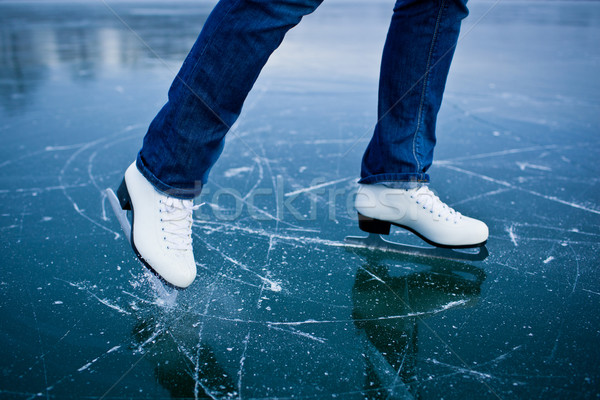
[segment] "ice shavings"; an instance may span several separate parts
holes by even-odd
[[[261,275],[252,270],[250,267],[226,254],[215,246],[213,246],[206,242],[205,244],[209,250],[214,251],[218,253],[226,260],[237,266],[243,270],[250,273],[259,279],[267,285],[266,288],[274,292],[279,292],[282,290],[281,283]]]
[[[327,324],[350,323],[369,321],[389,320],[411,318],[428,315],[433,315],[455,307],[461,306],[469,302],[467,300],[459,300],[450,302],[441,307],[430,311],[420,312],[408,312],[404,314],[384,316],[375,318],[358,318],[351,320],[321,320],[309,319],[302,321],[291,321],[279,322],[269,321],[268,324],[274,326],[279,326],[283,325],[288,326],[297,326],[315,324]]]
[[[521,171],[523,171],[528,168],[530,169],[534,169],[549,172],[553,170],[549,167],[533,164],[526,162],[516,162],[516,163]]]
[[[101,298],[94,293],[89,289],[87,284],[83,282],[79,283],[72,282],[65,280],[54,278],[57,280],[62,281],[80,290],[85,291],[88,295],[102,304],[106,306],[123,314],[130,315],[131,313],[127,311],[115,304],[114,304],[109,300],[105,298]]]
[[[243,350],[239,363],[239,369],[237,374],[238,376],[238,383],[237,381],[238,393],[240,394],[240,398],[241,398],[242,388],[243,390],[242,382],[244,369],[244,365],[246,358],[246,353],[248,348],[248,344],[250,337],[250,331],[248,331],[242,343],[243,345]]]
[[[309,192],[315,190],[329,186],[334,185],[338,183],[344,182],[357,179],[353,175],[352,177],[348,177],[325,182],[308,187],[300,189],[290,192],[284,194],[285,197],[288,197],[297,195],[301,193]]]
[[[507,232],[511,240],[515,247],[518,247],[518,243],[517,240],[518,238],[514,231],[514,225],[510,225],[512,226],[506,228],[506,232]]]
[[[122,346],[118,345],[117,345],[108,350],[107,352],[98,357],[97,357],[89,362],[78,369],[77,370],[78,372],[82,372],[88,369],[95,363],[99,360],[101,359],[108,354],[109,354],[117,350]]]
[[[223,175],[225,176],[223,177],[229,178],[240,175],[247,172],[251,171],[253,169],[250,167],[239,167],[235,168],[231,168],[225,171]]]

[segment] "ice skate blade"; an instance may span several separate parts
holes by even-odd
[[[485,245],[469,249],[457,249],[437,247],[426,247],[395,243],[387,240],[383,238],[378,234],[369,233],[367,237],[349,236],[345,237],[345,243],[353,246],[375,250],[385,251],[416,256],[420,256],[443,259],[447,259],[463,261],[481,261],[488,257],[489,253]]]
[[[145,272],[145,276],[154,291],[155,295],[156,304],[167,308],[171,308],[175,306],[177,302],[178,289],[170,285],[152,271],[146,268]]]
[[[149,280],[158,297],[162,299],[169,304],[174,304],[179,289],[165,281],[150,267],[142,260],[140,258],[140,261],[148,270],[152,276]],[[129,244],[132,245],[131,240],[131,225],[127,216],[127,211],[122,209],[119,201],[116,195],[112,189],[108,188],[105,191],[110,204],[113,211]]]
[[[131,245],[131,225],[127,217],[127,211],[122,209],[118,199],[116,195],[112,189],[109,188],[105,190],[106,194],[112,209],[117,219],[126,238]]]

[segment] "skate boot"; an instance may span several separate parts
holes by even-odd
[[[170,285],[180,288],[186,288],[192,283],[196,275],[196,267],[193,253],[191,232],[192,224],[192,213],[196,208],[193,204],[193,200],[183,200],[168,196],[156,190],[139,171],[134,163],[126,170],[124,178],[117,192],[119,202],[123,210],[131,210],[132,214],[131,245],[138,258],[150,269]]]
[[[355,202],[355,207],[358,213],[359,229],[374,234],[389,234],[391,224],[411,231],[430,244],[438,247],[455,248],[466,248],[483,246],[486,242],[488,237],[488,227],[482,221],[464,216],[444,203],[426,186],[422,186],[412,189],[393,189],[381,184],[360,184]]]

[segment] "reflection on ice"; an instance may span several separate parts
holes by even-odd
[[[410,271],[405,275],[393,276],[392,268],[375,258],[358,270],[353,289],[353,316],[356,326],[365,336],[367,368],[365,390],[377,390],[382,398],[409,399],[419,398],[419,378],[417,372],[419,323],[435,335],[435,331],[426,322],[427,317],[457,306],[468,307],[476,304],[481,291],[481,285],[485,279],[485,273],[480,268],[456,262],[452,263],[430,262],[429,269]],[[456,362],[465,364],[458,356]]]
[[[327,320],[309,318],[302,322],[260,321],[257,314],[249,319],[230,319],[208,312],[210,304],[203,310],[187,310],[179,305],[175,311],[156,313],[147,308],[137,310],[138,320],[132,329],[134,348],[153,366],[156,379],[173,397],[206,395],[211,398],[237,397],[240,393],[254,390],[245,382],[245,357],[252,357],[253,370],[264,370],[270,363],[268,358],[260,360],[255,358],[256,351],[270,353],[282,344],[278,341],[268,340],[287,333],[312,342],[315,353],[310,357],[311,363],[318,363],[325,359],[331,359],[331,363],[324,364],[324,375],[335,379],[335,370],[349,361],[358,369],[354,374],[361,378],[352,383],[355,391],[376,399],[380,397],[408,399],[419,397],[418,354],[419,329],[435,334],[435,330],[426,322],[428,318],[450,309],[476,306],[485,274],[481,268],[457,262],[448,263],[434,260],[393,256],[388,258],[370,257],[356,272],[352,289],[352,304],[351,319]],[[315,337],[310,332],[334,323],[338,328],[356,326],[359,347],[352,351],[344,348],[344,343],[332,343],[329,339]],[[289,364],[285,371],[288,378],[303,376],[307,371],[304,365]],[[395,262],[416,262],[414,267],[399,274]],[[455,362],[468,373],[476,373],[457,356]],[[210,285],[204,290],[206,295],[214,297],[216,287]],[[338,393],[353,397],[353,391]],[[440,363],[433,358],[432,363]]]

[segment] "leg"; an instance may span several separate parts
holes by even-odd
[[[426,172],[433,162],[433,150],[436,142],[435,133],[436,119],[441,103],[447,76],[458,37],[461,20],[467,16],[466,0],[397,0],[383,53],[379,92],[378,119],[374,134],[363,156],[360,185],[355,203],[359,216],[359,228],[373,234],[388,234],[392,224],[410,230],[430,244],[443,247],[476,247],[484,245],[488,237],[488,228],[483,222],[462,215],[446,205],[424,184],[430,181]]]
[[[121,208],[131,210],[132,222],[130,241],[133,249],[142,263],[170,284],[179,288],[186,288],[195,280],[196,272],[192,243],[193,198],[198,195],[222,149],[224,137],[239,115],[244,101],[269,56],[280,44],[286,32],[320,4],[321,0],[221,0],[210,15],[201,33],[169,90],[168,101],[151,123],[136,161],[127,170],[123,181],[117,193]]]
[[[465,6],[466,0],[397,0],[384,49],[382,59],[379,91],[378,120],[373,137],[364,154],[361,171],[361,183],[394,182],[428,182],[429,178],[426,173],[432,162],[435,143],[435,127],[447,76],[458,37],[461,21],[469,13]]]
[[[199,194],[202,186],[206,181],[210,170],[222,151],[224,137],[241,112],[242,105],[264,65],[273,51],[279,46],[288,30],[300,22],[303,16],[315,10],[322,0],[221,0],[210,15],[200,35],[182,66],[169,91],[168,101],[152,122],[144,140],[143,147],[138,155],[137,166],[146,179],[161,191],[178,198],[191,199]]]

